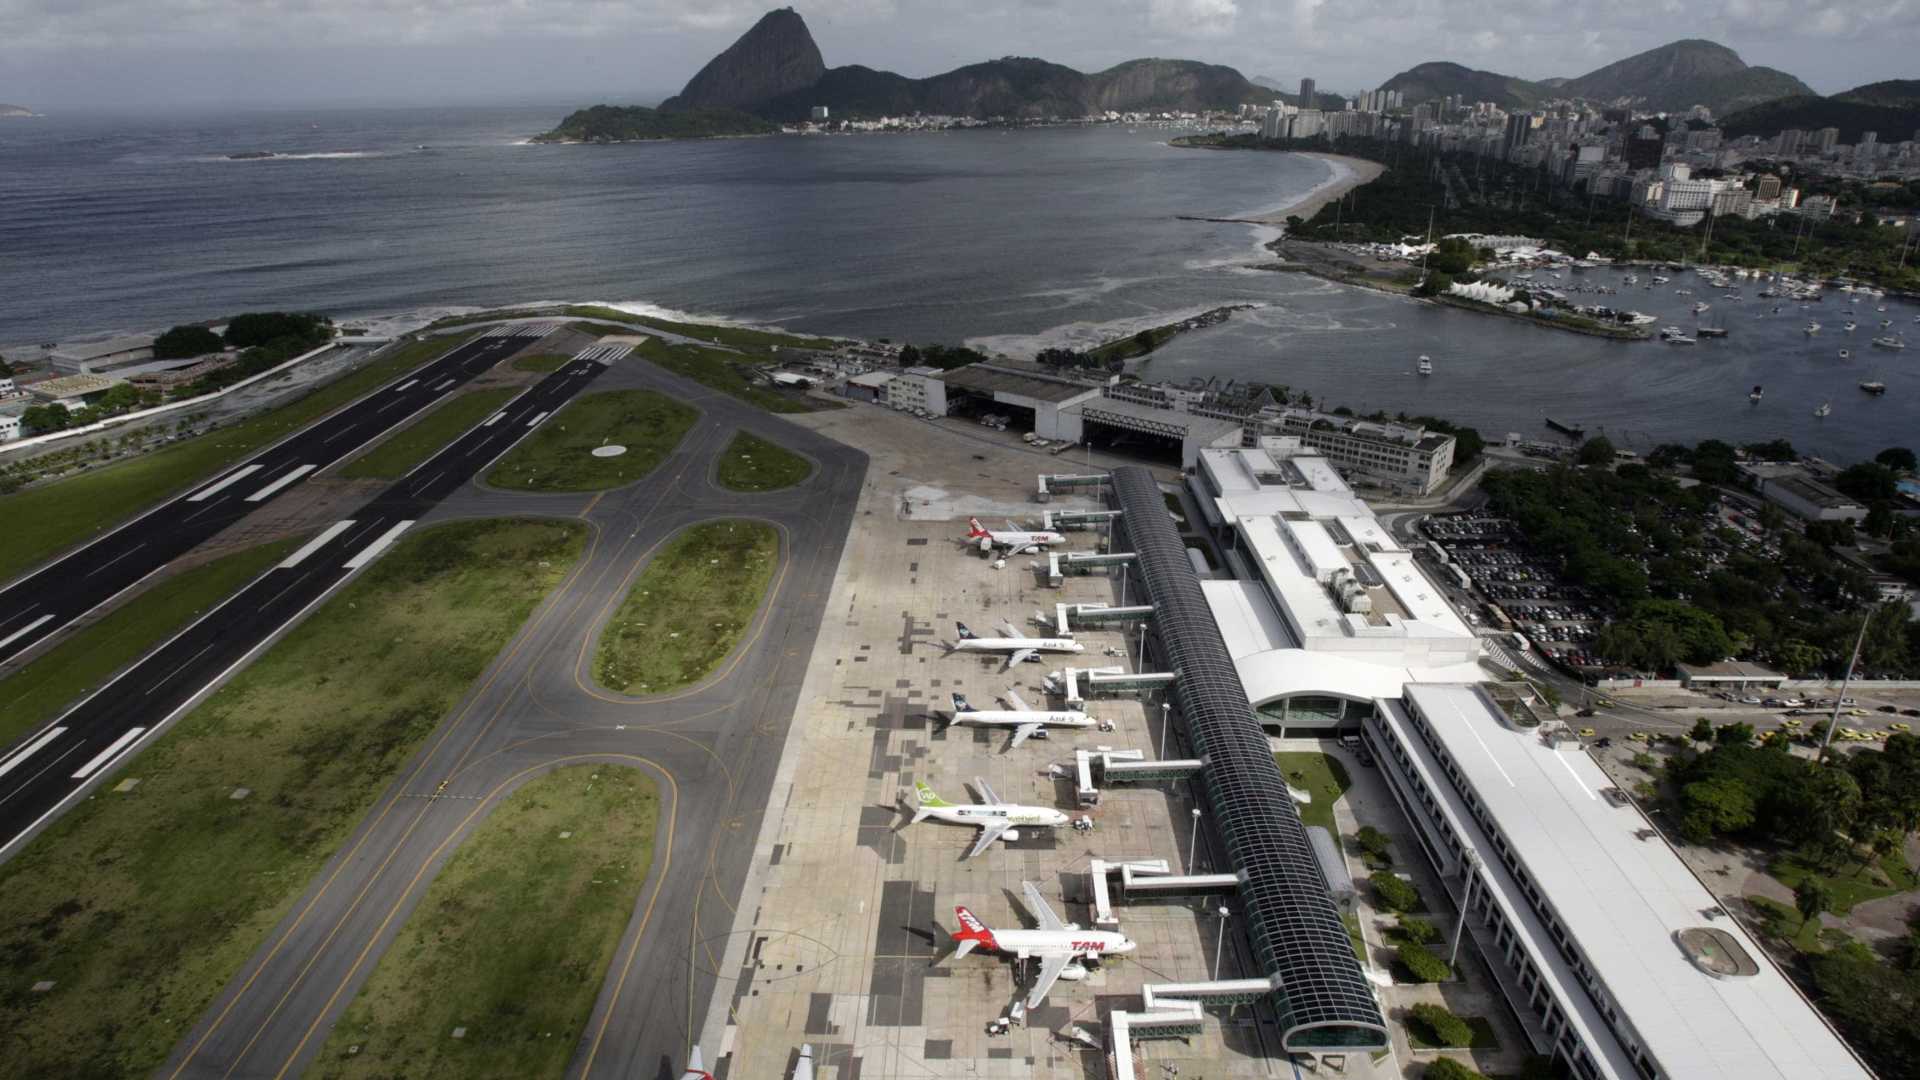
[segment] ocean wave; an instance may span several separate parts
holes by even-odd
[[[261,151],[197,157],[191,160],[206,162],[258,162],[281,161],[333,160],[372,158],[391,156],[387,151],[347,151],[281,152]]]

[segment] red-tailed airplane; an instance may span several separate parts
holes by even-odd
[[[1016,529],[1010,520],[1005,530],[992,530],[985,528],[977,518],[970,518],[967,541],[977,544],[984,543],[990,547],[1006,549],[1010,553],[1033,553],[1051,545],[1065,544],[1068,540],[1062,533],[1047,530],[1033,531]]]
[[[1033,930],[996,930],[988,927],[965,906],[955,907],[956,918],[960,927],[952,936],[958,944],[954,956],[965,956],[977,946],[1022,960],[1038,959],[1042,966],[1025,1003],[1029,1009],[1038,1008],[1057,979],[1064,978],[1074,982],[1087,974],[1081,959],[1097,961],[1101,956],[1131,953],[1138,945],[1119,932],[1084,929],[1062,921],[1031,882],[1022,882],[1026,901],[1039,925]]]

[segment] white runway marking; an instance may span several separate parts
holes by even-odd
[[[262,469],[262,465],[256,464],[245,466],[212,485],[189,497],[187,501],[192,502],[200,502],[218,493],[227,487]]]
[[[351,527],[355,522],[349,519],[338,522],[321,533],[308,543],[295,552],[279,565],[278,569],[291,569],[296,567],[307,558]]]
[[[344,564],[345,568],[357,569],[373,559],[388,547],[414,522],[410,520],[402,520],[388,530]]]
[[[263,500],[295,482],[308,473],[313,471],[319,466],[309,464],[298,467],[247,497],[246,502],[258,502]]]
[[[53,619],[53,614],[43,616],[3,639],[0,639],[0,650],[28,634]]]
[[[144,547],[143,543],[96,567],[83,576],[89,578],[103,571],[114,564]]]
[[[84,780],[107,764],[130,743],[139,737],[146,729],[142,727],[136,727],[129,730],[100,753],[71,775],[73,779]]]
[[[431,392],[439,392],[454,384],[456,380],[450,377],[431,388]]]
[[[45,747],[68,729],[62,727],[55,727],[49,729],[3,763],[0,763],[0,777],[3,777],[21,764],[29,757]]]
[[[420,380],[416,378],[406,381],[395,388],[395,392],[402,392],[417,384]]]
[[[530,428],[535,426],[550,414],[548,411],[542,411],[532,418],[526,426]]]
[[[502,420],[505,416],[505,412],[503,411],[495,414],[484,422],[481,426],[485,427],[489,427]]]

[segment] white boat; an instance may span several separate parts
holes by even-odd
[[[1417,373],[1422,376],[1431,375],[1433,371],[1433,364],[1429,356],[1423,354],[1418,358],[1417,367]]]
[[[1859,388],[1868,394],[1876,396],[1882,395],[1886,392],[1887,388],[1883,382],[1876,380],[1859,382]]]
[[[1841,349],[1838,354],[1840,359],[1845,360],[1850,359],[1851,357],[1850,351],[1846,349]]]
[[[1897,350],[1906,348],[1904,341],[1891,336],[1875,337],[1871,343],[1878,347]]]
[[[1830,402],[1824,402],[1813,411],[1813,416],[1817,418],[1823,418],[1829,415],[1832,410]]]
[[[1696,315],[1704,312],[1710,309],[1711,305],[1704,301],[1700,301],[1693,304],[1691,309]]]
[[[1692,345],[1697,344],[1697,339],[1681,334],[1677,334],[1664,337],[1664,339],[1668,344],[1677,345]]]
[[[1655,275],[1651,278],[1652,284],[1667,284],[1671,279],[1665,276]]]
[[[1753,388],[1749,395],[1750,403],[1757,404],[1763,399],[1763,387],[1756,384]]]
[[[1856,323],[1852,322],[1848,322],[1844,324],[1843,329],[1847,332],[1854,332],[1857,328]]]
[[[1633,274],[1628,274],[1623,278],[1623,283],[1627,285],[1633,285],[1638,283],[1638,276]]]
[[[1818,332],[1821,328],[1820,324],[1816,321],[1810,319],[1804,327],[1804,333],[1811,334]]]

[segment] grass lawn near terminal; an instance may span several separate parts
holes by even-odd
[[[1333,806],[1351,786],[1351,781],[1341,762],[1327,755],[1313,752],[1284,751],[1275,753],[1275,760],[1290,786],[1311,794],[1312,802],[1305,805],[1296,804],[1303,822],[1310,826],[1317,825],[1326,828],[1339,841],[1339,833],[1334,821]]]
[[[801,413],[829,407],[826,403],[787,394],[757,383],[737,366],[749,359],[739,354],[721,349],[689,345],[671,345],[657,338],[650,338],[636,349],[638,355],[674,373],[773,413]]]
[[[291,553],[298,541],[289,539],[240,550],[164,579],[63,640],[30,663],[0,681],[0,747],[6,747],[61,714],[88,693],[103,686],[117,671],[136,661]]]
[[[504,406],[521,392],[510,388],[467,390],[457,394],[416,419],[343,468],[339,475],[346,479],[397,479],[444,448],[467,431]]]
[[[661,806],[656,784],[639,768],[596,763],[563,767],[526,782],[490,811],[441,870],[323,1046],[308,1075],[330,1079],[453,1076],[467,1078],[560,1076],[566,1071],[649,871]]]
[[[399,771],[581,555],[587,529],[574,522],[481,519],[416,530],[130,762],[95,797],[79,803],[0,869],[0,1030],[7,1031],[6,1072],[23,1077],[131,1076],[153,1071],[261,944]],[[26,989],[44,979],[54,988],[38,994]]]
[[[739,431],[724,450],[717,468],[717,483],[730,490],[746,493],[762,493],[790,487],[806,479],[813,469],[811,461],[772,442],[746,431]]]
[[[600,636],[594,667],[596,681],[610,689],[627,694],[656,694],[689,686],[710,675],[734,649],[748,629],[774,575],[779,556],[779,533],[770,525],[759,521],[721,520],[693,525],[674,536],[656,553]]]
[[[466,341],[467,334],[411,342],[303,397],[248,419],[134,458],[0,497],[0,518],[6,519],[7,540],[0,547],[0,582],[10,579],[93,534],[189,487],[217,471],[285,437],[414,368],[435,359]]]
[[[619,390],[586,394],[575,398],[523,440],[488,473],[484,482],[498,488],[530,491],[571,492],[606,490],[634,482],[652,472],[675,448],[699,416],[694,408],[657,392],[646,390]],[[626,446],[626,452],[616,457],[594,457],[592,450],[609,445]]]

